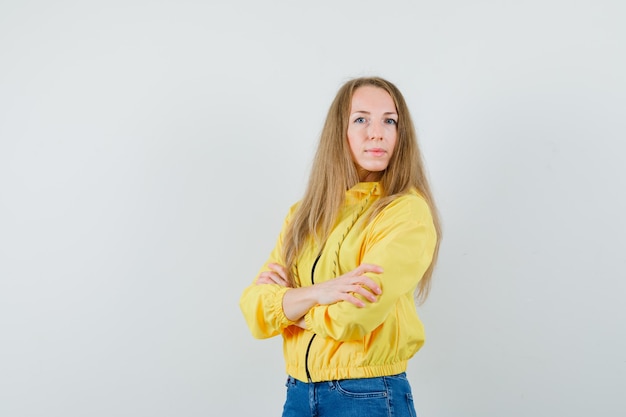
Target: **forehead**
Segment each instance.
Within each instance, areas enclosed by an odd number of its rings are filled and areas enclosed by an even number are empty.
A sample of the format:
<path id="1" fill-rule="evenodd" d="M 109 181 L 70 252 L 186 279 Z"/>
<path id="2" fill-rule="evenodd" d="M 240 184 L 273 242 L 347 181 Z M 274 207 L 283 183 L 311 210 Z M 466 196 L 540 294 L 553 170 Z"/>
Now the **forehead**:
<path id="1" fill-rule="evenodd" d="M 387 91 L 379 87 L 368 85 L 357 88 L 354 92 L 351 101 L 351 112 L 365 111 L 370 112 L 374 111 L 389 112 L 396 112 L 396 107 L 393 99 Z"/>

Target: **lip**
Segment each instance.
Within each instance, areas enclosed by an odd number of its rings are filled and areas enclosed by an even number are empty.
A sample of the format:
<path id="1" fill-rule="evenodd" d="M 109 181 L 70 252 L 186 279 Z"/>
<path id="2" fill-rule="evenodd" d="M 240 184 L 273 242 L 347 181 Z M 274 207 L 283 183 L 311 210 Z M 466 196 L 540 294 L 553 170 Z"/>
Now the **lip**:
<path id="1" fill-rule="evenodd" d="M 386 152 L 384 149 L 380 148 L 373 148 L 369 149 L 366 149 L 365 152 L 372 155 L 376 156 L 380 156 L 386 153 Z"/>

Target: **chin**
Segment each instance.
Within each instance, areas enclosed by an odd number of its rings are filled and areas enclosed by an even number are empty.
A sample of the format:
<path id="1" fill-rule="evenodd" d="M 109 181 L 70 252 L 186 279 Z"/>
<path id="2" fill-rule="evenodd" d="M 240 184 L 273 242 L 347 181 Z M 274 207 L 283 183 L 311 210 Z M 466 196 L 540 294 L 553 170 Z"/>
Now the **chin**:
<path id="1" fill-rule="evenodd" d="M 364 167 L 364 169 L 370 172 L 375 173 L 382 173 L 387 167 L 387 165 L 382 166 L 380 165 L 376 165 L 374 166 Z"/>

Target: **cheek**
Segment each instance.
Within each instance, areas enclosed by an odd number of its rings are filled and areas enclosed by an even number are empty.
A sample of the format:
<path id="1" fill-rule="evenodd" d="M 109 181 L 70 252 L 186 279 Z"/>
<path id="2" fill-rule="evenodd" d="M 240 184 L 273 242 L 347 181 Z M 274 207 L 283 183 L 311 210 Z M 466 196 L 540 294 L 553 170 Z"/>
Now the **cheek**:
<path id="1" fill-rule="evenodd" d="M 352 155 L 356 154 L 358 152 L 359 146 L 359 141 L 355 139 L 355 136 L 350 134 L 350 131 L 348 131 L 347 138 L 348 144 Z"/>

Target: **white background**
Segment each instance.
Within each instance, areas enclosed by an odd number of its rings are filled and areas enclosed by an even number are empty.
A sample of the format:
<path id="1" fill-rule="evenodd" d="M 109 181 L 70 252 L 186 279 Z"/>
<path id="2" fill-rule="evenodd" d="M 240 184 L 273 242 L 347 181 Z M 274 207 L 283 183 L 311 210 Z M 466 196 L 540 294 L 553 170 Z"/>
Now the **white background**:
<path id="1" fill-rule="evenodd" d="M 626 413 L 625 254 L 626 52 L 625 5 L 621 0 L 439 1 L 85 1 L 1 0 L 0 5 L 0 415 L 4 417 L 137 416 L 278 416 L 284 399 L 284 368 L 279 338 L 259 342 L 251 337 L 237 305 L 242 289 L 251 282 L 272 247 L 288 206 L 301 196 L 325 113 L 340 84 L 357 75 L 381 75 L 403 90 L 413 114 L 446 233 L 430 299 L 420 310 L 427 332 L 427 344 L 411 361 L 408 372 L 421 417 L 616 416 Z"/>

